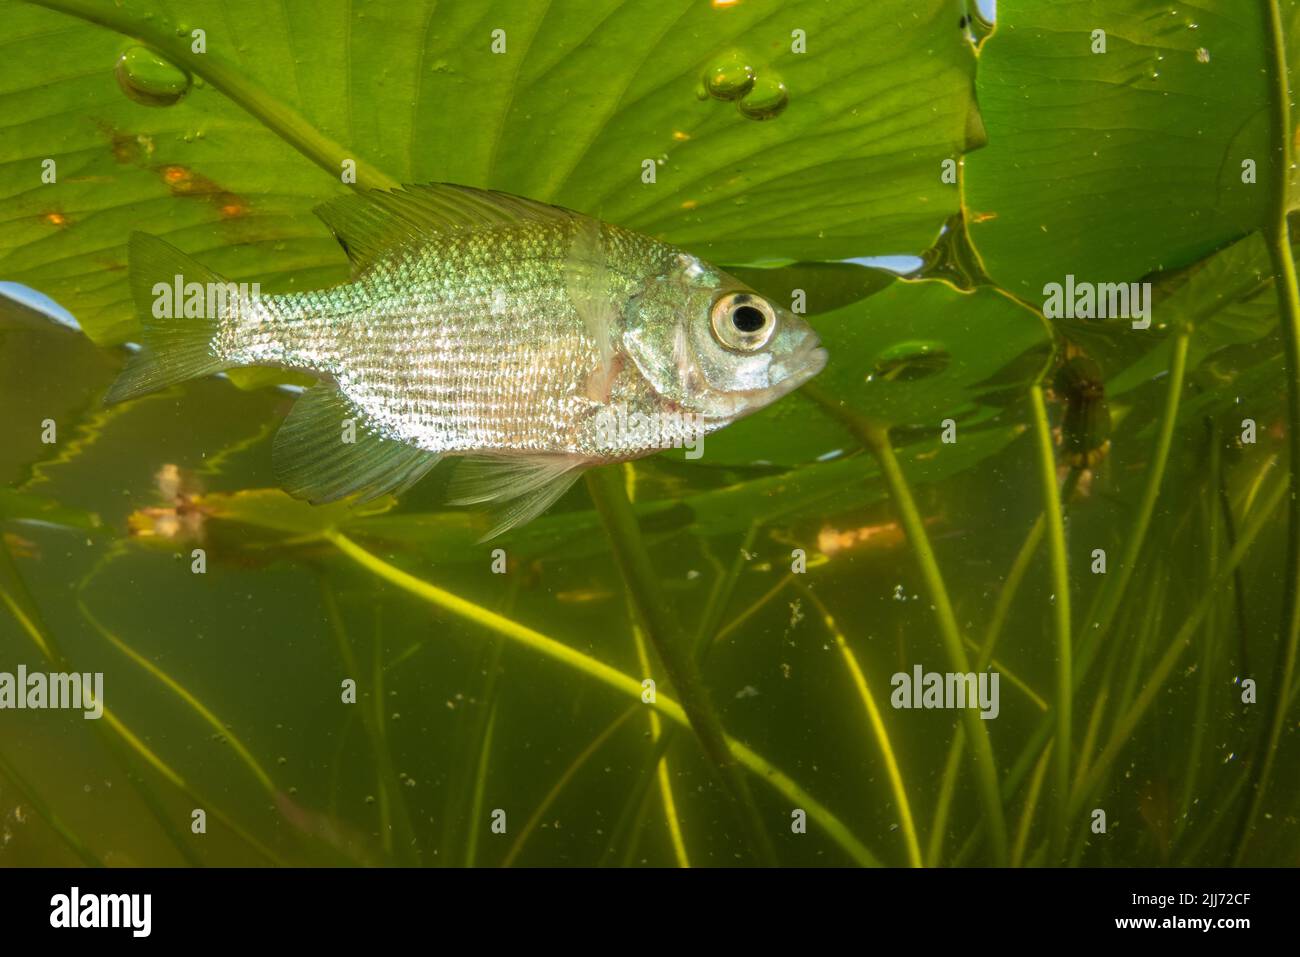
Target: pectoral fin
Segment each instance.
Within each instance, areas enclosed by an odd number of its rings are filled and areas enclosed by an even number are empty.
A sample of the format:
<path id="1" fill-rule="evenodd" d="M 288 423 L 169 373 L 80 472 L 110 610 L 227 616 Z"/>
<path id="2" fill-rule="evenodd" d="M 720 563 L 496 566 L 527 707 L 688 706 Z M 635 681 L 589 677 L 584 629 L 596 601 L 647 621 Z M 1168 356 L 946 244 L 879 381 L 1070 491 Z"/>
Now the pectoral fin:
<path id="1" fill-rule="evenodd" d="M 277 433 L 273 444 L 273 462 L 278 483 L 292 495 L 319 505 L 357 494 L 360 501 L 367 501 L 388 493 L 398 494 L 413 485 L 435 465 L 441 456 L 378 434 L 354 405 L 332 384 L 320 383 L 307 390 L 298 400 Z"/>
<path id="2" fill-rule="evenodd" d="M 566 292 L 588 335 L 594 343 L 599 365 L 588 384 L 587 396 L 596 401 L 606 401 L 616 370 L 611 330 L 616 312 L 609 290 L 609 275 L 599 222 L 588 217 L 576 217 L 574 235 L 565 265 Z"/>

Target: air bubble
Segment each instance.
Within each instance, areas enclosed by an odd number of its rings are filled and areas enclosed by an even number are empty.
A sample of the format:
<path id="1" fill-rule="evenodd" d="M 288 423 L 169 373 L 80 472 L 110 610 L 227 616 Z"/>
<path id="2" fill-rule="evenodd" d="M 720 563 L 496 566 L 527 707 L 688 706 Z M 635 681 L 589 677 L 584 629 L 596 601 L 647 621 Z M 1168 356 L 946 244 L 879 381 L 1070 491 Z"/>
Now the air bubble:
<path id="1" fill-rule="evenodd" d="M 739 112 L 747 118 L 760 121 L 774 118 L 784 111 L 790 101 L 786 85 L 778 78 L 766 74 L 754 80 L 751 90 L 740 99 L 737 105 Z"/>
<path id="2" fill-rule="evenodd" d="M 742 54 L 732 53 L 720 60 L 706 72 L 702 85 L 709 96 L 724 100 L 734 100 L 746 95 L 754 85 L 756 73 Z"/>
<path id="3" fill-rule="evenodd" d="M 152 50 L 141 46 L 135 46 L 123 53 L 117 61 L 114 71 L 119 86 L 129 98 L 142 105 L 159 107 L 172 105 L 182 99 L 189 91 L 192 81 L 188 73 Z"/>

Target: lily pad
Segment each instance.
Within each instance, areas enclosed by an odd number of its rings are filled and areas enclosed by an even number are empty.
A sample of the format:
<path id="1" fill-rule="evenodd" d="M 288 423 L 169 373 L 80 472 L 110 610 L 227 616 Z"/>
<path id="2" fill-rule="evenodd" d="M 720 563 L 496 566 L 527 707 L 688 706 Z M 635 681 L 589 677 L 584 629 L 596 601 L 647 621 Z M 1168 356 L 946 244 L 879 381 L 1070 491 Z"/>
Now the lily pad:
<path id="1" fill-rule="evenodd" d="M 964 185 L 972 238 L 990 275 L 1003 287 L 1033 302 L 1042 301 L 1044 285 L 1072 276 L 1092 283 L 1134 280 L 1156 270 L 1182 267 L 1261 226 L 1267 211 L 1275 157 L 1269 131 L 1267 4 L 1209 0 L 1192 5 L 1141 0 L 1037 0 L 999 8 L 997 29 L 982 46 L 977 88 L 989 146 L 966 158 Z M 1251 164 L 1254 182 L 1246 182 L 1246 164 Z"/>
<path id="2" fill-rule="evenodd" d="M 1275 331 L 1278 323 L 1277 300 L 1269 254 L 1260 234 L 1253 234 L 1158 285 L 1154 291 L 1153 317 L 1171 333 L 1178 328 L 1191 328 L 1187 365 L 1194 370 L 1207 358 L 1227 347 L 1256 341 Z M 1118 395 L 1144 384 L 1169 368 L 1172 354 L 1172 338 L 1167 338 L 1106 385 L 1108 394 Z"/>
<path id="3" fill-rule="evenodd" d="M 0 184 L 9 224 L 0 239 L 0 274 L 55 296 L 98 342 L 119 342 L 136 332 L 127 290 L 125 241 L 133 228 L 160 234 L 232 280 L 258 279 L 266 289 L 328 285 L 346 276 L 344 253 L 310 209 L 345 190 L 354 164 L 358 186 L 441 180 L 497 188 L 570 206 L 687 246 L 717 261 L 825 260 L 922 249 L 959 203 L 955 186 L 940 181 L 941 162 L 962 153 L 972 106 L 974 58 L 953 0 L 888 0 L 848 7 L 807 0 L 772 5 L 602 0 L 584 5 L 584 16 L 562 16 L 559 4 L 410 2 L 354 18 L 348 5 L 283 5 L 272 12 L 252 0 L 175 2 L 46 0 L 6 5 L 6 67 L 0 85 L 9 133 L 0 144 L 0 160 L 10 172 Z M 737 60 L 754 74 L 752 89 L 719 98 L 701 86 L 706 74 Z M 42 182 L 48 159 L 56 181 Z"/>
<path id="4" fill-rule="evenodd" d="M 10 488 L 0 488 L 0 522 L 21 522 L 45 525 L 79 531 L 94 531 L 101 527 L 100 519 L 96 514 L 66 506 L 52 499 Z"/>

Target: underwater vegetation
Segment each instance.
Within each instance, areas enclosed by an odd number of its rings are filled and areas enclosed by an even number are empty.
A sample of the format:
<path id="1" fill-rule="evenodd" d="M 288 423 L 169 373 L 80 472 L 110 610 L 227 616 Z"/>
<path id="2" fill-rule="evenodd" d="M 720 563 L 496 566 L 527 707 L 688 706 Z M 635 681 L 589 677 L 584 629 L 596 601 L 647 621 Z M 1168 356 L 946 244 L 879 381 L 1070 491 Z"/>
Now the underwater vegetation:
<path id="1" fill-rule="evenodd" d="M 1293 243 L 1299 6 L 1290 0 L 1204 0 L 1194 6 L 1127 0 L 878 0 L 870 4 L 761 0 L 591 0 L 581 12 L 515 0 L 260 4 L 249 0 L 0 0 L 0 205 L 0 693 L 0 865 L 889 866 L 1295 865 L 1300 858 L 1296 656 L 1300 641 L 1300 300 Z M 351 254 L 312 209 L 375 191 L 435 182 L 490 189 L 577 211 L 714 264 L 816 334 L 830 360 L 809 383 L 684 449 L 594 467 L 538 515 L 495 536 L 490 514 L 447 504 L 455 476 L 438 468 L 372 496 L 311 504 L 285 492 L 272 438 L 313 378 L 269 366 L 230 369 L 105 406 L 112 384 L 150 339 L 132 296 L 131 233 L 155 235 L 217 275 L 287 298 L 349 282 Z M 32 675 L 98 675 L 103 690 L 71 707 Z"/>

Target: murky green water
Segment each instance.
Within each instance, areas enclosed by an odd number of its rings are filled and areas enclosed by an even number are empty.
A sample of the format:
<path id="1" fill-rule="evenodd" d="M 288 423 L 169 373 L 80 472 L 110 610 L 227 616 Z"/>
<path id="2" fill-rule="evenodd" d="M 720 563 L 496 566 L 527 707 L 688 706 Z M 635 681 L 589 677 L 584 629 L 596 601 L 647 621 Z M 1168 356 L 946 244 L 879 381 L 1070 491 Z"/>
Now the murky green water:
<path id="1" fill-rule="evenodd" d="M 1191 15 L 1103 3 L 1107 33 L 1069 4 L 1018 4 L 994 34 L 990 3 L 782 4 L 609 5 L 592 23 L 523 3 L 286 8 L 273 28 L 255 3 L 183 11 L 159 0 L 82 17 L 17 4 L 2 97 L 23 111 L 4 146 L 3 275 L 58 297 L 101 345 L 0 301 L 0 866 L 87 865 L 1293 865 L 1300 861 L 1294 662 L 1286 657 L 1297 581 L 1286 579 L 1290 436 L 1282 324 L 1270 274 L 1285 254 L 1259 240 L 1292 205 L 1282 30 L 1253 8 L 1215 1 Z M 572 206 L 697 251 L 810 320 L 832 357 L 813 385 L 709 439 L 701 461 L 666 452 L 578 484 L 542 518 L 482 545 L 483 517 L 444 506 L 445 466 L 396 500 L 312 508 L 276 488 L 270 442 L 295 399 L 278 372 L 203 379 L 106 410 L 100 401 L 140 331 L 128 307 L 126 236 L 135 228 L 170 236 L 216 271 L 297 292 L 342 281 L 346 257 L 308 210 L 347 189 L 433 181 L 497 186 Z M 1048 289 L 1080 282 L 1153 280 L 1148 324 L 1059 312 Z M 102 715 L 12 704 L 19 671 L 103 675 Z M 914 282 L 856 264 L 852 256 L 915 260 Z"/>
<path id="2" fill-rule="evenodd" d="M 5 664 L 52 671 L 38 638 L 79 671 L 103 672 L 109 718 L 91 722 L 70 711 L 6 711 L 0 790 L 5 865 L 75 863 L 77 844 L 103 863 L 675 864 L 728 865 L 757 861 L 738 812 L 692 739 L 631 693 L 391 580 L 405 573 L 625 673 L 635 684 L 663 668 L 640 663 L 622 579 L 581 484 L 556 507 L 572 522 L 503 546 L 506 573 L 494 573 L 493 544 L 473 546 L 439 510 L 436 473 L 387 514 L 343 523 L 347 540 L 383 564 L 368 566 L 296 523 L 296 512 L 271 499 L 281 530 L 242 520 L 224 494 L 272 487 L 268 438 L 292 399 L 273 390 L 243 392 L 215 378 L 105 412 L 97 402 L 121 359 L 68 332 L 7 333 L 0 382 L 5 434 L 0 469 L 7 491 L 61 506 L 52 523 L 24 521 L 10 499 L 0 643 Z M 643 515 L 644 537 L 670 611 L 700 650 L 706 687 L 725 729 L 789 779 L 779 788 L 748 774 L 758 813 L 782 864 L 846 864 L 857 845 L 887 864 L 910 860 L 899 797 L 905 794 L 920 854 L 942 864 L 992 862 L 973 765 L 959 755 L 945 817 L 935 822 L 957 724 L 955 711 L 892 708 L 893 674 L 950 670 L 927 587 L 866 454 L 845 460 L 845 485 L 781 518 L 787 488 L 757 480 L 762 470 L 726 470 L 664 457 L 636 463 L 633 500 L 661 504 Z M 1178 429 L 1145 544 L 1074 701 L 1076 763 L 1105 764 L 1075 809 L 1062 855 L 1081 864 L 1219 863 L 1231 856 L 1261 712 L 1241 700 L 1240 676 L 1270 674 L 1277 641 L 1284 512 L 1259 523 L 1260 508 L 1278 504 L 1280 424 L 1262 416 L 1255 445 L 1225 432 L 1217 416 L 1215 444 L 1196 424 Z M 977 465 L 913 490 L 961 631 L 982 646 L 1015 560 L 1042 507 L 1031 433 L 1023 433 Z M 1055 689 L 1054 600 L 1045 547 L 1038 549 L 1008 605 L 991 661 L 1001 678 L 999 715 L 987 722 L 1015 861 L 1044 862 L 1054 830 L 1051 768 L 1032 743 Z M 1124 402 L 1108 456 L 1080 479 L 1066 518 L 1076 623 L 1118 569 L 1150 471 L 1166 376 L 1157 377 Z M 1282 758 L 1245 859 L 1259 864 L 1294 860 L 1296 765 Z M 1218 593 L 1201 625 L 1179 634 L 1239 535 L 1256 534 L 1238 578 Z M 706 532 L 698 495 L 740 483 L 733 531 Z M 902 783 L 896 788 L 837 631 L 878 708 Z M 672 728 L 663 776 L 652 774 L 656 735 Z M 840 840 L 808 796 L 833 813 L 849 838 Z M 791 576 L 792 549 L 805 549 L 807 572 Z M 1096 547 L 1107 550 L 1107 574 L 1093 574 Z M 206 833 L 192 834 L 193 809 L 206 811 Z M 850 475 L 859 468 L 871 500 L 864 504 Z M 57 442 L 41 443 L 44 419 L 57 423 Z M 1092 833 L 1095 809 L 1105 810 L 1106 833 Z M 1123 717 L 1155 687 L 1129 729 Z M 342 701 L 347 678 L 356 680 L 356 704 Z M 194 549 L 203 548 L 207 569 L 195 574 Z"/>

